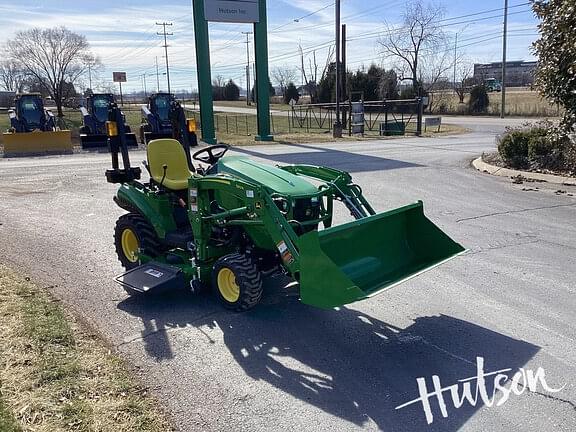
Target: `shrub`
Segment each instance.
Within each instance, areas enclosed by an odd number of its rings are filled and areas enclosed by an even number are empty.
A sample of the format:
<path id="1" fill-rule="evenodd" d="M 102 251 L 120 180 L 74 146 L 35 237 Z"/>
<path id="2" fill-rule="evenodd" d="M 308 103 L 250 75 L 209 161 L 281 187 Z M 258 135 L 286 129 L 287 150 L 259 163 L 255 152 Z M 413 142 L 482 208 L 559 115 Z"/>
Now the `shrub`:
<path id="1" fill-rule="evenodd" d="M 478 85 L 473 87 L 470 93 L 469 104 L 469 113 L 475 114 L 486 113 L 488 109 L 489 105 L 489 97 L 486 88 L 482 85 Z"/>
<path id="2" fill-rule="evenodd" d="M 526 167 L 528 160 L 528 145 L 530 138 L 530 132 L 523 130 L 509 130 L 502 136 L 498 138 L 498 150 L 503 160 L 510 166 L 516 168 Z"/>
<path id="3" fill-rule="evenodd" d="M 550 155 L 554 149 L 554 144 L 549 137 L 543 136 L 534 135 L 529 138 L 528 145 L 528 155 L 527 155 L 530 160 L 536 160 L 539 158 Z"/>
<path id="4" fill-rule="evenodd" d="M 541 122 L 534 125 L 527 125 L 521 128 L 509 129 L 498 140 L 498 150 L 505 163 L 514 168 L 524 168 L 529 167 L 537 169 L 547 169 L 574 172 L 576 168 L 576 144 L 564 133 L 550 122 Z"/>

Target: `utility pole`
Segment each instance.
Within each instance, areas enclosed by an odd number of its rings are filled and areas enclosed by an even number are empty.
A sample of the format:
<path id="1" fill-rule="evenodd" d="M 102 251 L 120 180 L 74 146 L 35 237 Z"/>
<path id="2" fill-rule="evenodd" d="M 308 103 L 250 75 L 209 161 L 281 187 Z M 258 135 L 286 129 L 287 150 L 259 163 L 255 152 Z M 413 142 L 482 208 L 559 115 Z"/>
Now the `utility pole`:
<path id="1" fill-rule="evenodd" d="M 156 55 L 155 60 L 156 69 L 157 87 L 157 94 L 160 90 L 159 79 L 159 74 L 158 58 Z"/>
<path id="2" fill-rule="evenodd" d="M 250 74 L 250 51 L 249 46 L 250 42 L 249 37 L 254 32 L 242 32 L 242 34 L 246 35 L 246 52 L 247 56 L 246 77 L 246 86 L 247 90 L 246 97 L 247 105 L 251 105 L 250 98 L 251 89 Z"/>
<path id="3" fill-rule="evenodd" d="M 88 63 L 89 80 L 89 87 L 92 92 L 92 82 L 91 69 L 91 65 L 92 64 Z"/>
<path id="4" fill-rule="evenodd" d="M 341 62 L 342 66 L 341 85 L 341 96 L 342 94 L 345 102 L 346 100 L 346 92 L 347 82 L 346 78 L 347 64 L 347 28 L 346 24 L 342 24 L 341 29 L 341 55 L 342 59 Z M 346 108 L 344 108 L 342 115 L 342 128 L 344 129 L 347 127 Z"/>
<path id="5" fill-rule="evenodd" d="M 145 72 L 142 76 L 143 78 L 144 90 L 145 98 L 149 97 L 147 95 L 146 76 L 147 75 Z"/>
<path id="6" fill-rule="evenodd" d="M 507 33 L 508 11 L 508 0 L 505 0 L 504 15 L 503 41 L 502 69 L 502 89 L 501 94 L 502 98 L 501 105 L 501 113 L 500 117 L 505 119 L 506 99 L 506 73 L 507 51 Z"/>
<path id="7" fill-rule="evenodd" d="M 172 33 L 167 33 L 166 30 L 166 26 L 171 26 L 174 24 L 165 22 L 159 23 L 157 21 L 156 25 L 164 27 L 163 28 L 163 33 L 157 32 L 157 35 L 163 36 L 164 38 L 164 43 L 163 47 L 165 48 L 166 72 L 167 77 L 168 93 L 171 93 L 170 81 L 169 68 L 168 51 L 167 36 L 171 36 L 174 34 Z"/>
<path id="8" fill-rule="evenodd" d="M 341 90 L 340 85 L 340 42 L 341 22 L 341 0 L 336 0 L 335 4 L 336 8 L 335 26 L 336 34 L 335 46 L 336 52 L 336 69 L 335 67 L 336 83 L 335 85 L 336 89 L 336 121 L 334 125 L 333 132 L 333 138 L 342 138 L 342 125 L 340 119 L 340 96 Z"/>
<path id="9" fill-rule="evenodd" d="M 457 77 L 457 54 L 458 38 L 458 34 L 457 32 L 455 36 L 454 55 L 454 65 L 453 76 L 454 90 L 456 94 L 457 85 L 457 81 L 456 83 Z"/>

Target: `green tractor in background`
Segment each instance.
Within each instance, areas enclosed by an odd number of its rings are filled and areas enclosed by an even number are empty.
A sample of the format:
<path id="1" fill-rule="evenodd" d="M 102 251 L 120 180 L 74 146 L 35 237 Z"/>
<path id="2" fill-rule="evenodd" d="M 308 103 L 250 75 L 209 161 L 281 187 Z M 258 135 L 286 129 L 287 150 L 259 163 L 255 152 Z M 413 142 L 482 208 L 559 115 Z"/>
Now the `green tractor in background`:
<path id="1" fill-rule="evenodd" d="M 108 181 L 120 185 L 114 200 L 127 213 L 118 220 L 115 230 L 116 253 L 127 272 L 116 279 L 130 294 L 161 292 L 189 287 L 194 293 L 212 287 L 223 305 L 231 310 L 244 311 L 256 306 L 262 297 L 264 278 L 284 273 L 299 282 L 300 298 L 303 303 L 322 308 L 332 308 L 365 299 L 454 257 L 465 251 L 425 217 L 422 202 L 379 214 L 372 208 L 348 173 L 329 168 L 302 165 L 272 166 L 238 156 L 226 156 L 229 147 L 221 145 L 202 148 L 190 158 L 189 148 L 172 139 L 153 140 L 148 144 L 146 168 L 150 176 L 149 182 L 140 182 L 141 169 L 131 167 L 124 135 L 121 114 L 113 109 L 108 123 L 113 166 L 106 174 Z M 353 222 L 333 227 L 334 206 L 342 203 L 354 218 Z M 123 168 L 119 167 L 119 152 L 123 160 Z"/>

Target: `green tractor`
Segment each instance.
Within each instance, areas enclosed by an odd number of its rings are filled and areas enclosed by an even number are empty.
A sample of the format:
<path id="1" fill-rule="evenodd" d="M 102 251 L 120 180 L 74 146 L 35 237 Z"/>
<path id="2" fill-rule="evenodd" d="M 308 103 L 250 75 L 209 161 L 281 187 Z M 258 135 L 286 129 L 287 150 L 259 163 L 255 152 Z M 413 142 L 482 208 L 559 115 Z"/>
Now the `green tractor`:
<path id="1" fill-rule="evenodd" d="M 263 294 L 263 279 L 281 274 L 288 275 L 299 283 L 300 298 L 303 303 L 322 308 L 336 307 L 368 298 L 442 263 L 463 252 L 463 247 L 453 241 L 424 216 L 422 202 L 379 214 L 372 208 L 348 173 L 329 168 L 302 165 L 272 166 L 238 156 L 227 156 L 228 146 L 219 145 L 203 148 L 190 157 L 188 148 L 173 139 L 152 140 L 148 145 L 146 166 L 151 180 L 140 182 L 141 170 L 130 166 L 121 115 L 112 110 L 109 125 L 113 169 L 106 172 L 108 182 L 120 184 L 114 200 L 127 213 L 118 220 L 115 230 L 116 253 L 127 272 L 116 279 L 129 294 L 143 294 L 186 288 L 196 293 L 211 287 L 225 308 L 243 312 L 258 304 Z M 338 204 L 345 205 L 354 220 L 344 225 L 333 226 L 334 207 Z M 123 168 L 119 166 L 119 153 L 123 154 Z"/>

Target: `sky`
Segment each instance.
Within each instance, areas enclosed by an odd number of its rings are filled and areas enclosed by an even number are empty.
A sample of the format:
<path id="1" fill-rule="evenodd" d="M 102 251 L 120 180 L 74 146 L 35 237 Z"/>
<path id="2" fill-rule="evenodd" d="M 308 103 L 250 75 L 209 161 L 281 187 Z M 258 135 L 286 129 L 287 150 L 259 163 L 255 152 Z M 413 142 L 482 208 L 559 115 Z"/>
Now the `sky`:
<path id="1" fill-rule="evenodd" d="M 111 85 L 113 71 L 127 71 L 128 82 L 123 86 L 126 92 L 143 90 L 145 79 L 148 92 L 157 90 L 158 83 L 166 91 L 165 60 L 162 36 L 156 34 L 163 29 L 156 22 L 170 22 L 174 24 L 166 29 L 174 35 L 168 36 L 168 53 L 172 91 L 191 91 L 197 88 L 196 64 L 191 0 L 170 0 L 166 1 L 136 0 L 63 1 L 59 0 L 0 0 L 0 47 L 18 31 L 34 27 L 52 27 L 62 25 L 78 33 L 85 35 L 93 51 L 101 60 L 103 67 L 93 75 L 93 87 L 103 89 Z M 334 0 L 268 0 L 269 56 L 271 69 L 278 67 L 296 68 L 300 62 L 298 47 L 300 43 L 307 53 L 315 52 L 320 63 L 325 61 L 328 49 L 334 37 Z M 432 3 L 443 5 L 445 12 L 441 27 L 453 45 L 458 34 L 457 54 L 470 64 L 500 61 L 502 54 L 502 29 L 504 0 L 485 0 L 480 2 L 467 0 L 437 0 Z M 393 27 L 400 24 L 406 0 L 342 0 L 342 23 L 347 23 L 348 43 L 348 69 L 353 70 L 375 63 L 388 68 L 393 66 L 391 59 L 383 59 L 378 41 L 387 25 Z M 245 87 L 246 36 L 241 33 L 253 30 L 251 24 L 209 23 L 211 51 L 212 75 L 232 79 L 241 86 Z M 530 48 L 533 41 L 537 39 L 537 22 L 526 0 L 509 0 L 509 23 L 508 60 L 534 60 Z M 88 76 L 80 86 L 87 86 Z M 156 58 L 160 74 L 156 74 Z"/>

